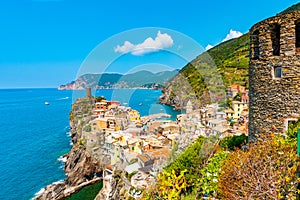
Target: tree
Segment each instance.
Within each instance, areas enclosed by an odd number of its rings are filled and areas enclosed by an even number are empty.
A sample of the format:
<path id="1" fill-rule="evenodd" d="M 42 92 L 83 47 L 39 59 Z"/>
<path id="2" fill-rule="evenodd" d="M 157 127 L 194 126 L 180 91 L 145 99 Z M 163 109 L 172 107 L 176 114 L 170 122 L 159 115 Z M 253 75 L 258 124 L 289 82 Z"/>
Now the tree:
<path id="1" fill-rule="evenodd" d="M 103 96 L 99 96 L 95 97 L 95 102 L 102 102 L 100 101 L 105 100 L 107 99 Z"/>

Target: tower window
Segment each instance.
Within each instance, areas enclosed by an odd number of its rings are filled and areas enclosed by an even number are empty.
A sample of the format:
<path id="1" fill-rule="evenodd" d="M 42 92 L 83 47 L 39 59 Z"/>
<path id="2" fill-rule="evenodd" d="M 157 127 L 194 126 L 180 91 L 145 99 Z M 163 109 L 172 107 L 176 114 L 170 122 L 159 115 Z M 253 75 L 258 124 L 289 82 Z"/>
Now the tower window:
<path id="1" fill-rule="evenodd" d="M 282 78 L 282 67 L 274 67 L 274 78 Z"/>
<path id="2" fill-rule="evenodd" d="M 299 19 L 296 23 L 295 30 L 296 42 L 295 40 L 296 52 L 299 53 L 300 53 L 300 21 Z"/>
<path id="3" fill-rule="evenodd" d="M 279 24 L 275 24 L 271 26 L 271 33 L 272 47 L 272 51 L 274 56 L 279 56 L 280 54 L 280 26 Z"/>
<path id="4" fill-rule="evenodd" d="M 256 32 L 255 30 L 251 36 L 252 38 L 251 37 L 252 41 L 252 51 L 253 59 L 258 59 L 259 57 L 259 32 L 257 29 Z"/>

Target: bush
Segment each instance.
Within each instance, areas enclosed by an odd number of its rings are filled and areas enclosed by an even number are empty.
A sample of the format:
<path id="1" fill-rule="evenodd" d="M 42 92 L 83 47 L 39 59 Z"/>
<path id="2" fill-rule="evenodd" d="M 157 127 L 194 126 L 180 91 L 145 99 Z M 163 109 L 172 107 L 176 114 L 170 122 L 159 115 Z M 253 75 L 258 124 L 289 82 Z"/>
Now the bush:
<path id="1" fill-rule="evenodd" d="M 103 96 L 99 96 L 95 97 L 95 102 L 102 102 L 100 101 L 105 100 L 107 99 Z"/>
<path id="2" fill-rule="evenodd" d="M 287 135 L 289 139 L 295 139 L 297 138 L 297 134 L 298 130 L 300 127 L 300 118 L 299 120 L 293 123 L 290 123 L 288 128 Z"/>
<path id="3" fill-rule="evenodd" d="M 186 169 L 188 169 L 188 171 L 185 175 L 186 178 L 189 186 L 192 187 L 194 186 L 196 182 L 200 175 L 200 171 L 201 167 L 216 150 L 216 143 L 217 137 L 209 137 L 205 138 L 200 136 L 197 140 L 182 153 L 171 163 L 164 169 L 167 172 L 171 173 L 174 169 L 177 174 Z"/>
<path id="4" fill-rule="evenodd" d="M 250 145 L 250 149 L 247 151 L 238 150 L 230 154 L 227 159 L 223 163 L 222 168 L 222 172 L 219 178 L 219 187 L 221 199 L 296 199 L 297 193 L 297 184 L 298 180 L 296 174 L 299 169 L 299 163 L 296 154 L 296 142 L 289 142 L 278 136 L 270 136 L 270 138 L 263 138 L 255 144 Z"/>
<path id="5" fill-rule="evenodd" d="M 157 178 L 158 180 L 156 187 L 146 195 L 148 196 L 144 198 L 146 199 L 164 199 L 175 200 L 180 199 L 181 194 L 185 191 L 187 186 L 187 182 L 185 176 L 186 170 L 181 171 L 177 176 L 177 174 L 173 169 L 171 173 L 164 171 L 160 174 L 159 174 Z"/>
<path id="6" fill-rule="evenodd" d="M 234 150 L 234 148 L 240 148 L 248 142 L 248 136 L 247 136 L 244 134 L 237 136 L 229 136 L 222 139 L 220 143 L 220 147 L 224 150 Z"/>
<path id="7" fill-rule="evenodd" d="M 201 177 L 199 181 L 198 190 L 201 194 L 198 196 L 202 196 L 205 194 L 211 197 L 215 194 L 217 193 L 218 179 L 219 176 L 221 172 L 221 165 L 226 158 L 228 154 L 229 153 L 223 152 L 218 152 L 210 159 L 206 167 L 202 169 L 201 170 Z"/>

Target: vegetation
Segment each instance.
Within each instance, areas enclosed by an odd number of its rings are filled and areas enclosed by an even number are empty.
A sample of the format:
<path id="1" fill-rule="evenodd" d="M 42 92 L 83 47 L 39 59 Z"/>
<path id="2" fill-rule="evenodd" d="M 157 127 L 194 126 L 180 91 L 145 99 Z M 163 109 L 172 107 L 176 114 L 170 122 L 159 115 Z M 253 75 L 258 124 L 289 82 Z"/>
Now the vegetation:
<path id="1" fill-rule="evenodd" d="M 235 148 L 239 148 L 239 150 L 242 146 L 247 144 L 248 140 L 248 136 L 247 136 L 244 134 L 237 136 L 231 136 L 225 137 L 225 138 L 221 140 L 220 145 L 219 145 L 221 149 L 226 150 L 234 150 Z"/>
<path id="2" fill-rule="evenodd" d="M 105 100 L 107 99 L 103 96 L 99 96 L 95 97 L 95 102 L 102 102 L 100 101 Z"/>
<path id="3" fill-rule="evenodd" d="M 296 11 L 300 10 L 300 3 L 298 3 L 294 5 L 281 12 L 280 14 L 284 14 Z"/>
<path id="4" fill-rule="evenodd" d="M 221 165 L 223 162 L 227 157 L 228 153 L 226 152 L 221 151 L 217 153 L 210 159 L 209 160 L 207 166 L 200 170 L 201 176 L 197 187 L 198 189 L 198 193 L 202 196 L 206 195 L 211 197 L 217 195 L 218 185 L 218 179 L 220 174 L 222 170 Z"/>
<path id="5" fill-rule="evenodd" d="M 85 187 L 78 192 L 74 194 L 67 198 L 65 199 L 68 200 L 93 200 L 102 188 L 103 184 L 102 182 L 98 182 L 98 183 L 93 184 Z"/>
<path id="6" fill-rule="evenodd" d="M 248 137 L 245 135 L 225 137 L 218 143 L 218 136 L 205 138 L 201 137 L 193 144 L 177 157 L 177 159 L 165 167 L 162 173 L 158 176 L 157 185 L 150 189 L 146 195 L 145 199 L 200 199 L 203 197 L 215 197 L 219 199 L 296 199 L 299 191 L 297 186 L 299 179 L 296 174 L 299 172 L 300 163 L 296 153 L 296 141 L 293 137 L 295 127 L 299 125 L 297 120 L 289 129 L 288 138 L 273 135 L 261 138 L 255 144 L 251 144 L 246 148 L 241 148 L 247 143 Z"/>
<path id="7" fill-rule="evenodd" d="M 249 37 L 249 32 L 241 37 L 230 40 L 220 44 L 213 48 L 203 53 L 180 70 L 178 75 L 177 75 L 168 83 L 163 91 L 167 96 L 171 105 L 174 101 L 175 103 L 186 102 L 190 99 L 197 99 L 192 102 L 195 104 L 195 102 L 205 104 L 219 101 L 220 100 L 225 99 L 225 90 L 227 86 L 236 83 L 248 87 L 248 75 L 249 53 L 249 48 L 250 44 Z"/>
<path id="8" fill-rule="evenodd" d="M 290 122 L 287 133 L 288 138 L 293 139 L 291 140 L 295 140 L 297 137 L 298 130 L 300 129 L 300 119 L 297 119 L 299 120 L 291 123 Z"/>
<path id="9" fill-rule="evenodd" d="M 279 136 L 270 136 L 270 138 L 264 138 L 256 143 L 251 145 L 249 151 L 238 150 L 228 155 L 228 159 L 225 160 L 222 166 L 222 172 L 219 178 L 219 190 L 221 199 L 296 199 L 298 191 L 297 188 L 298 181 L 297 174 L 300 164 L 296 155 L 296 142 L 290 142 Z"/>
<path id="10" fill-rule="evenodd" d="M 84 131 L 87 132 L 91 132 L 91 125 L 89 124 L 85 126 Z"/>
<path id="11" fill-rule="evenodd" d="M 160 174 L 158 175 L 158 179 L 157 190 L 158 194 L 155 194 L 154 192 L 154 197 L 157 196 L 161 197 L 165 199 L 175 199 L 175 200 L 180 198 L 182 192 L 186 190 L 187 186 L 187 182 L 186 179 L 185 174 L 187 171 L 186 169 L 181 171 L 180 172 L 178 176 L 174 169 L 171 173 L 164 171 Z"/>
<path id="12" fill-rule="evenodd" d="M 169 93 L 173 93 L 178 97 L 169 96 L 170 101 L 168 103 L 178 104 L 181 102 L 186 102 L 186 99 L 196 99 L 202 103 L 210 103 L 208 99 L 209 97 L 208 90 L 216 94 L 216 96 L 222 96 L 219 94 L 225 90 L 224 86 L 222 91 L 221 85 L 228 86 L 235 83 L 248 87 L 248 74 L 250 38 L 250 33 L 247 33 L 242 36 L 222 43 L 203 53 L 196 58 L 181 69 L 177 75 L 167 83 L 164 92 Z M 295 11 L 300 10 L 300 2 L 279 13 L 283 14 Z M 210 70 L 216 67 L 219 74 L 215 74 L 215 70 Z M 219 75 L 221 76 L 221 83 L 218 77 Z M 181 99 L 176 101 L 176 98 Z"/>
<path id="13" fill-rule="evenodd" d="M 165 169 L 166 172 L 170 173 L 174 170 L 175 171 L 177 175 L 182 171 L 186 169 L 188 170 L 188 172 L 184 174 L 187 180 L 187 187 L 193 187 L 197 180 L 200 175 L 200 171 L 199 166 L 202 166 L 205 161 L 207 158 L 207 156 L 211 154 L 212 149 L 209 149 L 213 141 L 208 140 L 203 137 L 199 137 L 196 142 L 186 149 L 183 153 L 178 156 L 176 160 L 168 165 Z M 205 145 L 205 143 L 209 143 L 210 145 Z"/>

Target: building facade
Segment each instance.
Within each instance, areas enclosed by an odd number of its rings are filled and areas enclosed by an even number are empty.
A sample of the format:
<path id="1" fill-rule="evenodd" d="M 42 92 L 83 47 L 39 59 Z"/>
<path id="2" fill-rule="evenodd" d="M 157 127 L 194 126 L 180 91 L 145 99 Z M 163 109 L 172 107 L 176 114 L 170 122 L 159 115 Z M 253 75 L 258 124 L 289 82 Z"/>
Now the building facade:
<path id="1" fill-rule="evenodd" d="M 250 100 L 249 111 L 249 137 L 272 132 L 274 133 L 285 134 L 288 127 L 289 122 L 297 120 L 300 116 L 300 10 L 292 13 L 277 15 L 255 24 L 250 31 L 250 54 L 249 77 L 249 96 Z"/>

